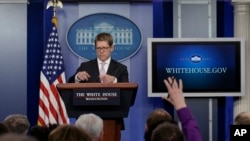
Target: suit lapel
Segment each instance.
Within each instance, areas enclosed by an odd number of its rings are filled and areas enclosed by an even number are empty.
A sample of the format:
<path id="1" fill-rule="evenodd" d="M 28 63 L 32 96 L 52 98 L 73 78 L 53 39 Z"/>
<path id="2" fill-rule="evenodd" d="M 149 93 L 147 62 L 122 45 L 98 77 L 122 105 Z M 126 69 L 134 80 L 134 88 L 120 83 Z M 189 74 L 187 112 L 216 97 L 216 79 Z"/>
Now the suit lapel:
<path id="1" fill-rule="evenodd" d="M 107 74 L 112 74 L 113 71 L 116 65 L 115 61 L 111 59 L 107 72 Z"/>
<path id="2" fill-rule="evenodd" d="M 94 71 L 91 73 L 96 74 L 97 74 L 98 77 L 99 75 L 99 70 L 98 66 L 97 59 L 95 59 L 91 61 L 92 63 L 92 69 L 90 70 Z"/>

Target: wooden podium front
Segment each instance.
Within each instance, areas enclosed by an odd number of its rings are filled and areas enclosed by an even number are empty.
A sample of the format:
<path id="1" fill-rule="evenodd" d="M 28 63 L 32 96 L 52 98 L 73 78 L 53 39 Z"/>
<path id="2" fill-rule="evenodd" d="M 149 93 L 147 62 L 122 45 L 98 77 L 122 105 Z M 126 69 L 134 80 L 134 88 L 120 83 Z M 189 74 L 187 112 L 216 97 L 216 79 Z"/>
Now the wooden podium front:
<path id="1" fill-rule="evenodd" d="M 103 119 L 104 123 L 104 141 L 120 141 L 121 135 L 121 130 L 125 129 L 123 122 L 123 118 L 128 117 L 130 107 L 134 105 L 135 98 L 137 92 L 138 84 L 134 83 L 75 83 L 67 83 L 65 84 L 57 84 L 57 88 L 65 104 L 67 110 L 68 116 L 74 118 L 78 118 L 81 114 L 88 113 L 94 113 L 98 115 Z"/>

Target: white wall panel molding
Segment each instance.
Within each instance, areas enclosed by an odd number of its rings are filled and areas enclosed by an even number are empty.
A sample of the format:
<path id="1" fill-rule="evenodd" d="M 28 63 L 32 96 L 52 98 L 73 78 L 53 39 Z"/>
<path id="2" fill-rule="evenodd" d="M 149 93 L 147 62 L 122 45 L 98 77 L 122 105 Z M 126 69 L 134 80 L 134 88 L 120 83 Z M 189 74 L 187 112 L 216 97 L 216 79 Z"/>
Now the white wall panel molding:
<path id="1" fill-rule="evenodd" d="M 28 3 L 28 0 L 0 0 L 0 4 L 16 4 L 20 3 L 20 4 L 24 3 Z"/>
<path id="2" fill-rule="evenodd" d="M 181 4 L 209 4 L 210 2 L 210 0 L 179 0 L 178 3 Z"/>
<path id="3" fill-rule="evenodd" d="M 232 0 L 232 3 L 250 3 L 250 0 Z"/>
<path id="4" fill-rule="evenodd" d="M 182 23 L 185 21 L 182 19 L 186 18 L 182 16 L 187 16 L 186 12 L 187 13 L 191 11 L 190 8 L 193 8 L 193 10 L 198 10 L 196 11 L 203 12 L 201 14 L 204 19 L 206 19 L 206 22 L 208 31 L 206 37 L 211 37 L 213 36 L 213 32 L 212 28 L 213 24 L 212 17 L 213 13 L 212 12 L 212 1 L 210 0 L 178 0 L 177 3 L 177 23 L 178 27 L 177 28 L 178 32 L 177 33 L 177 37 L 181 38 L 182 36 L 183 38 L 183 29 L 185 24 L 185 26 L 188 24 Z M 198 9 L 201 8 L 200 10 Z M 188 11 L 186 10 L 189 9 Z M 205 13 L 207 14 L 202 14 Z M 204 32 L 206 32 L 205 30 Z M 201 10 L 203 11 L 200 11 Z"/>

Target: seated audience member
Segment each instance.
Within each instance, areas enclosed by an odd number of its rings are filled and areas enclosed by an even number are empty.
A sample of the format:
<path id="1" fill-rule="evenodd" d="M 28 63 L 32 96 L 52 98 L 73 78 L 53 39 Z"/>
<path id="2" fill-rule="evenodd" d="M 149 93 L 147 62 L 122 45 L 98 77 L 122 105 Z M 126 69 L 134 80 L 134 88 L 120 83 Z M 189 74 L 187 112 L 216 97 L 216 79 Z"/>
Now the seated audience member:
<path id="1" fill-rule="evenodd" d="M 0 135 L 2 135 L 10 132 L 10 130 L 4 123 L 0 123 Z"/>
<path id="2" fill-rule="evenodd" d="M 87 114 L 84 114 L 79 117 L 76 121 L 75 124 L 76 126 L 81 128 L 85 130 L 90 135 L 92 139 L 92 141 L 103 141 L 103 120 L 98 115 L 91 113 Z"/>
<path id="3" fill-rule="evenodd" d="M 14 133 L 10 132 L 12 133 L 8 133 L 0 136 L 0 141 L 37 141 L 35 138 L 31 137 L 26 134 L 22 134 Z"/>
<path id="4" fill-rule="evenodd" d="M 165 121 L 167 122 L 164 122 L 159 125 L 153 130 L 151 138 L 151 141 L 184 141 L 184 137 L 182 132 L 179 127 L 175 124 L 173 124 L 169 122 Z"/>
<path id="5" fill-rule="evenodd" d="M 49 135 L 49 141 L 91 141 L 91 137 L 90 136 L 85 130 L 74 125 L 69 124 L 65 124 L 63 125 L 59 125 L 52 131 L 51 132 Z"/>
<path id="6" fill-rule="evenodd" d="M 250 125 L 250 112 L 242 112 L 240 113 L 235 117 L 234 122 L 235 125 Z"/>
<path id="7" fill-rule="evenodd" d="M 148 115 L 147 120 L 146 118 L 145 130 L 144 137 L 145 141 L 151 141 L 151 135 L 154 128 L 159 124 L 165 121 L 172 121 L 172 117 L 171 116 L 167 111 L 163 109 L 158 108 L 156 109 Z"/>
<path id="8" fill-rule="evenodd" d="M 57 127 L 57 125 L 55 124 L 47 126 L 38 126 L 38 125 L 31 127 L 29 134 L 31 136 L 35 138 L 39 141 L 48 141 L 48 137 L 51 131 Z"/>
<path id="9" fill-rule="evenodd" d="M 27 134 L 30 126 L 30 123 L 26 115 L 16 114 L 12 114 L 8 116 L 3 120 L 3 122 L 10 130 L 12 132 L 20 134 Z"/>
<path id="10" fill-rule="evenodd" d="M 167 88 L 168 92 L 168 96 L 162 97 L 164 99 L 172 104 L 175 108 L 180 121 L 182 126 L 182 130 L 185 136 L 187 141 L 202 141 L 202 138 L 198 124 L 192 115 L 190 110 L 189 109 L 186 104 L 185 99 L 183 95 L 183 87 L 182 80 L 180 79 L 178 84 L 176 79 L 173 77 L 168 77 L 168 78 L 164 80 L 165 85 Z"/>

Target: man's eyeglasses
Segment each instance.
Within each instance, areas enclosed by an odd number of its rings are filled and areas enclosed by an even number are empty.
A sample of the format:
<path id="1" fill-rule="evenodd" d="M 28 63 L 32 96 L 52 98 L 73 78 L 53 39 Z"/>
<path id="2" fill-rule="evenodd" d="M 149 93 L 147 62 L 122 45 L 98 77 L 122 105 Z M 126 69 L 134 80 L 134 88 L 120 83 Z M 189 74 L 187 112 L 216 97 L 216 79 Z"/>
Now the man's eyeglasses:
<path id="1" fill-rule="evenodd" d="M 96 47 L 96 49 L 95 47 L 96 51 L 100 52 L 101 50 L 105 51 L 109 49 L 111 47 Z"/>

